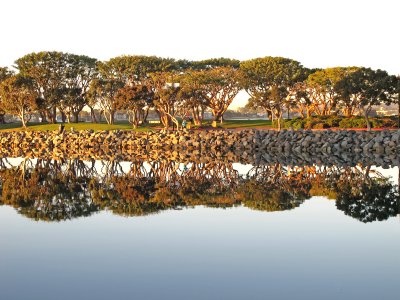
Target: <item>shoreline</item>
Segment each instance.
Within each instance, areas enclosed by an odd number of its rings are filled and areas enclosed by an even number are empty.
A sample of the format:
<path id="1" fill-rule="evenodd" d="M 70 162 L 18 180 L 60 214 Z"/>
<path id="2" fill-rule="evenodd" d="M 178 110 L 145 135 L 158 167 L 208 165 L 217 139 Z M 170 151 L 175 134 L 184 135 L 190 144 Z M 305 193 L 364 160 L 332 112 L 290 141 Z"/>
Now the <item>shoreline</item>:
<path id="1" fill-rule="evenodd" d="M 335 154 L 362 155 L 397 156 L 400 152 L 400 130 L 363 131 L 349 130 L 258 130 L 252 129 L 238 130 L 215 130 L 192 131 L 177 131 L 169 132 L 165 131 L 151 132 L 116 131 L 82 131 L 57 133 L 57 131 L 39 132 L 30 131 L 22 132 L 0 132 L 0 156 L 8 157 L 85 157 L 142 156 L 157 152 L 197 153 L 214 154 L 220 156 L 230 152 L 237 152 L 244 158 L 258 154 L 267 154 L 273 156 L 296 154 L 301 156 L 308 155 L 327 156 Z"/>

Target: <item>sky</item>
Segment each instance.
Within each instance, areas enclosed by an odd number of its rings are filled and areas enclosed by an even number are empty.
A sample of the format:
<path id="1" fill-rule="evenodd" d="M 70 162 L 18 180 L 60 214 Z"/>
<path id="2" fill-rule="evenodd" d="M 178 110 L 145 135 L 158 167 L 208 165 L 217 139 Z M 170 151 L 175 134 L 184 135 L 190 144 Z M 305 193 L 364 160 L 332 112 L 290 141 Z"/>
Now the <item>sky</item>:
<path id="1" fill-rule="evenodd" d="M 54 50 L 87 55 L 102 60 L 125 54 L 140 55 L 152 55 L 182 59 L 197 60 L 219 57 L 235 58 L 241 60 L 267 56 L 281 56 L 297 60 L 307 67 L 360 66 L 383 69 L 394 75 L 400 74 L 400 23 L 399 18 L 400 0 L 333 0 L 240 0 L 203 0 L 199 1 L 187 0 L 43 0 L 8 0 L 0 2 L 0 25 L 1 31 L 0 66 L 11 66 L 16 59 L 28 53 Z"/>

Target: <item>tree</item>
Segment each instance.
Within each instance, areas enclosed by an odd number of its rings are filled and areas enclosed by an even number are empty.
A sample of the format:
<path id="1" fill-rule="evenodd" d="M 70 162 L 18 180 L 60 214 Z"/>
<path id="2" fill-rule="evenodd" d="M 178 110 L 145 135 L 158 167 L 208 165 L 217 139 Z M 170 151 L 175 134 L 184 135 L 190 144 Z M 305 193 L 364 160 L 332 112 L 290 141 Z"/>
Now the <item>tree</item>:
<path id="1" fill-rule="evenodd" d="M 91 83 L 88 93 L 88 97 L 101 108 L 102 112 L 103 113 L 108 124 L 114 124 L 114 117 L 118 107 L 117 95 L 120 89 L 124 86 L 123 82 L 116 79 L 94 79 Z"/>
<path id="2" fill-rule="evenodd" d="M 290 92 L 289 96 L 292 101 L 294 105 L 294 111 L 298 112 L 302 118 L 307 118 L 311 117 L 313 111 L 313 107 L 308 90 L 307 84 L 303 81 L 304 82 L 299 82 L 294 85 Z"/>
<path id="3" fill-rule="evenodd" d="M 2 81 L 0 85 L 0 93 L 2 101 L 2 107 L 7 113 L 12 114 L 18 116 L 21 120 L 23 128 L 26 128 L 26 124 L 30 118 L 29 113 L 35 109 L 36 105 L 36 94 L 34 90 L 32 81 L 31 79 L 18 74 L 19 75 L 14 75 Z"/>
<path id="4" fill-rule="evenodd" d="M 143 123 L 146 117 L 146 113 L 148 112 L 147 106 L 149 102 L 153 100 L 154 96 L 151 90 L 147 86 L 141 85 L 135 85 L 131 86 L 127 83 L 123 88 L 119 89 L 116 95 L 117 105 L 118 109 L 122 109 L 127 110 L 129 118 L 129 122 L 133 125 L 134 128 L 137 128 L 141 122 Z"/>
<path id="5" fill-rule="evenodd" d="M 177 113 L 178 95 L 180 89 L 179 84 L 179 76 L 173 72 L 160 72 L 156 73 L 151 73 L 151 80 L 149 86 L 153 88 L 154 98 L 153 103 L 160 116 L 161 123 L 167 128 L 171 125 L 171 122 L 176 125 L 177 129 L 179 129 L 179 123 L 176 117 Z"/>
<path id="6" fill-rule="evenodd" d="M 9 77 L 13 74 L 12 73 L 7 67 L 0 67 L 0 82 Z"/>
<path id="7" fill-rule="evenodd" d="M 400 75 L 398 75 L 394 81 L 395 81 L 394 85 L 396 86 L 397 102 L 398 106 L 398 128 L 400 128 Z"/>
<path id="8" fill-rule="evenodd" d="M 330 115 L 336 108 L 338 99 L 337 94 L 334 86 L 348 74 L 358 69 L 355 67 L 335 67 L 333 68 L 327 68 L 322 70 L 318 70 L 315 72 L 309 75 L 306 81 L 307 86 L 307 90 L 308 96 L 311 102 L 313 114 L 314 113 L 321 116 Z M 345 114 L 352 113 L 350 111 Z"/>
<path id="9" fill-rule="evenodd" d="M 223 122 L 223 115 L 236 96 L 242 88 L 241 86 L 240 73 L 235 69 L 231 67 L 218 67 L 205 70 L 192 72 L 190 76 L 191 83 L 184 86 L 184 90 L 196 98 L 199 103 L 203 103 L 210 108 L 214 116 L 214 120 L 217 121 Z"/>
<path id="10" fill-rule="evenodd" d="M 97 60 L 83 55 L 67 54 L 67 63 L 65 80 L 65 84 L 62 101 L 61 102 L 60 109 L 68 116 L 68 122 L 70 122 L 70 116 L 73 115 L 73 122 L 77 123 L 79 114 L 85 106 L 89 104 L 89 100 L 87 96 L 91 81 L 95 78 L 97 71 L 96 64 Z"/>
<path id="11" fill-rule="evenodd" d="M 16 67 L 22 75 L 32 79 L 38 98 L 43 99 L 38 107 L 43 121 L 47 118 L 51 123 L 56 123 L 57 106 L 59 106 L 63 97 L 63 93 L 65 92 L 67 67 L 68 63 L 67 54 L 60 52 L 53 51 L 51 52 L 41 52 L 28 54 L 16 60 Z"/>
<path id="12" fill-rule="evenodd" d="M 186 68 L 189 68 L 193 70 L 208 70 L 222 67 L 226 67 L 235 69 L 239 69 L 240 65 L 240 61 L 239 60 L 226 58 L 220 57 L 222 58 L 213 58 L 200 61 L 196 61 L 190 62 L 186 65 Z"/>
<path id="13" fill-rule="evenodd" d="M 180 90 L 178 96 L 180 100 L 181 105 L 182 115 L 185 116 L 190 112 L 193 117 L 194 124 L 200 126 L 204 117 L 204 112 L 208 104 L 208 100 L 206 96 L 206 92 L 203 87 L 201 81 L 197 75 L 199 71 L 189 71 L 181 76 L 180 85 Z"/>
<path id="14" fill-rule="evenodd" d="M 400 128 L 400 75 L 395 76 L 397 77 L 392 76 L 393 84 L 396 87 L 393 102 L 397 102 L 397 106 L 398 108 L 397 112 L 398 124 L 398 128 Z"/>
<path id="15" fill-rule="evenodd" d="M 6 79 L 13 75 L 13 71 L 12 73 L 8 68 L 4 67 L 0 67 L 0 83 L 2 82 Z M 0 95 L 0 124 L 4 124 L 5 122 L 5 118 L 4 118 L 6 113 L 3 107 L 2 106 L 2 100 Z"/>
<path id="16" fill-rule="evenodd" d="M 177 66 L 174 59 L 162 58 L 154 56 L 139 56 L 121 56 L 113 58 L 108 61 L 99 63 L 98 65 L 101 78 L 108 80 L 117 80 L 123 83 L 125 87 L 119 94 L 120 109 L 126 109 L 130 115 L 131 119 L 136 115 L 136 121 L 133 122 L 136 127 L 139 123 L 138 115 L 142 115 L 144 123 L 149 109 L 153 104 L 154 87 L 151 86 L 152 82 L 151 75 L 153 73 L 164 72 L 174 70 Z M 148 91 L 147 95 L 144 91 Z M 142 97 L 142 99 L 138 99 L 138 97 Z M 144 108 L 143 115 L 142 112 L 143 107 Z"/>
<path id="17" fill-rule="evenodd" d="M 287 96 L 297 82 L 301 82 L 307 76 L 307 72 L 299 62 L 290 59 L 279 57 L 263 57 L 245 61 L 240 64 L 240 69 L 243 75 L 243 87 L 250 96 L 249 102 L 252 108 L 261 107 L 274 118 L 278 120 L 278 127 L 280 130 L 280 123 L 284 107 L 289 108 L 291 98 Z"/>
<path id="18" fill-rule="evenodd" d="M 339 81 L 335 85 L 335 90 L 341 97 L 342 101 L 347 108 L 349 105 L 358 107 L 358 108 L 363 115 L 366 121 L 368 130 L 371 130 L 371 125 L 369 121 L 369 115 L 373 105 L 378 105 L 383 102 L 386 104 L 390 104 L 396 101 L 398 88 L 396 76 L 389 76 L 386 71 L 379 70 L 373 70 L 369 68 L 360 68 L 347 74 Z"/>

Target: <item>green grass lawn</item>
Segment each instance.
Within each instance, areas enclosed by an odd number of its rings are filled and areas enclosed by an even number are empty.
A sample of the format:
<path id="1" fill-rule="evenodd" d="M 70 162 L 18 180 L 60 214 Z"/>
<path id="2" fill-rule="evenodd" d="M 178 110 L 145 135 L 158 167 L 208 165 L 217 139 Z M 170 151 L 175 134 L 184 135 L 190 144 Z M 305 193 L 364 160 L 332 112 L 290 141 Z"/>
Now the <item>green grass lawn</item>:
<path id="1" fill-rule="evenodd" d="M 83 123 L 70 123 L 72 124 L 65 123 L 65 130 L 69 131 L 73 126 L 74 130 L 94 130 L 96 131 L 101 130 L 134 130 L 131 125 L 127 122 L 118 122 L 115 124 L 111 125 L 104 123 Z M 223 124 L 218 124 L 218 128 L 228 129 L 249 128 L 255 128 L 262 127 L 271 126 L 271 121 L 263 120 L 225 120 Z M 59 124 L 28 123 L 27 130 L 32 131 L 51 131 L 58 130 Z M 5 124 L 0 124 L 0 131 L 19 131 L 23 130 L 21 123 L 9 123 Z M 149 124 L 142 127 L 137 128 L 136 131 L 146 131 L 155 130 L 162 126 L 159 124 Z M 203 123 L 206 127 L 210 126 L 211 122 L 209 121 Z"/>
<path id="2" fill-rule="evenodd" d="M 223 124 L 218 124 L 218 128 L 219 127 L 227 129 L 246 128 L 254 128 L 272 126 L 272 124 L 270 120 L 225 120 Z"/>
<path id="3" fill-rule="evenodd" d="M 132 126 L 127 122 L 118 122 L 112 125 L 105 123 L 85 123 L 65 123 L 65 130 L 70 130 L 72 126 L 76 131 L 83 130 L 96 130 L 94 131 L 103 130 L 134 130 Z M 47 130 L 51 131 L 58 130 L 60 124 L 52 124 L 32 123 L 28 123 L 27 130 L 32 131 L 47 131 Z M 9 123 L 5 124 L 0 124 L 0 131 L 19 131 L 23 130 L 21 123 Z M 153 125 L 148 125 L 145 127 L 141 127 L 136 129 L 136 131 L 148 131 L 157 126 Z"/>

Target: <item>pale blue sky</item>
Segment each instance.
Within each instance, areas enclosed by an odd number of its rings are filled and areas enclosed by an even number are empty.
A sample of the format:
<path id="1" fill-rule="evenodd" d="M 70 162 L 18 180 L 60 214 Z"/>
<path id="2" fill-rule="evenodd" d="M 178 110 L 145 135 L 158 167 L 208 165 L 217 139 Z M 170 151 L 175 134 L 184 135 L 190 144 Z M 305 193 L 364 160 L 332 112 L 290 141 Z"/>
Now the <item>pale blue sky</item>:
<path id="1" fill-rule="evenodd" d="M 304 0 L 278 0 L 274 1 L 262 0 L 229 1 L 213 0 L 192 1 L 186 0 L 147 0 L 143 1 L 105 0 L 94 1 L 82 0 L 10 0 L 1 2 L 0 28 L 2 28 L 0 52 L 0 66 L 12 65 L 16 58 L 33 51 L 56 50 L 88 55 L 103 60 L 123 54 L 139 54 L 198 60 L 213 57 L 228 57 L 242 60 L 266 56 L 283 56 L 298 60 L 307 67 L 362 66 L 387 70 L 391 74 L 400 74 L 400 24 L 398 14 L 400 10 L 400 1 L 393 0 L 365 1 L 350 0 L 320 1 Z"/>

